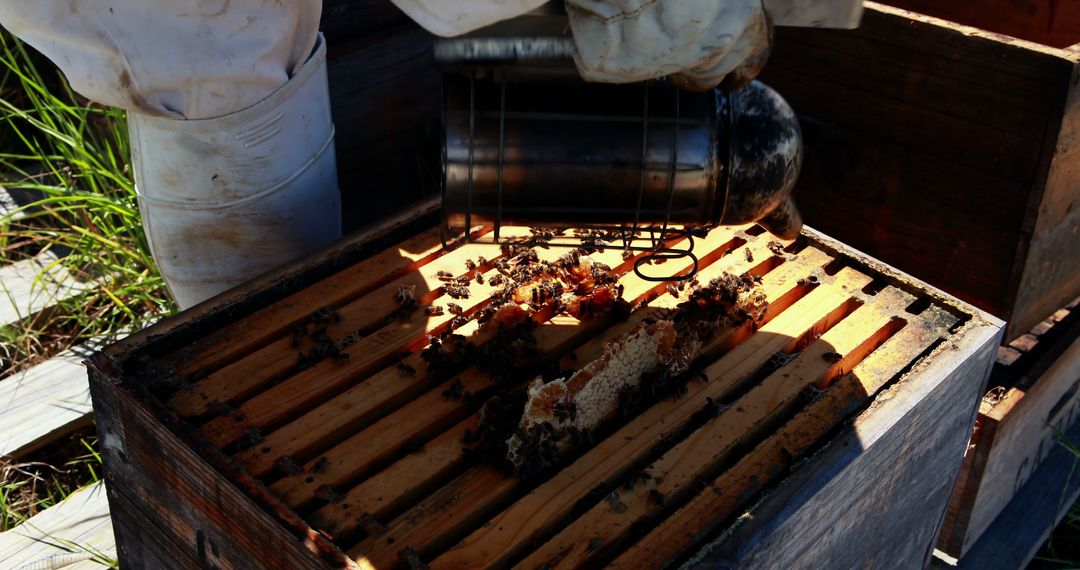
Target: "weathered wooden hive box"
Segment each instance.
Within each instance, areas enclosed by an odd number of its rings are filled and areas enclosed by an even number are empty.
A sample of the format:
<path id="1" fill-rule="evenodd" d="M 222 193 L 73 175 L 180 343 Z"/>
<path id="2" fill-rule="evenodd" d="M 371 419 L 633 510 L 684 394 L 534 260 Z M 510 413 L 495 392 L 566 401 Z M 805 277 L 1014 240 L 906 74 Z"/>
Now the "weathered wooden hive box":
<path id="1" fill-rule="evenodd" d="M 570 462 L 524 481 L 463 450 L 486 398 L 510 388 L 494 378 L 489 362 L 457 361 L 430 368 L 423 354 L 431 339 L 451 327 L 481 348 L 504 339 L 507 332 L 480 326 L 474 318 L 489 301 L 502 252 L 499 246 L 475 243 L 447 250 L 440 245 L 431 203 L 411 214 L 358 234 L 312 259 L 271 274 L 109 347 L 90 361 L 91 382 L 121 563 L 130 568 L 366 568 L 595 567 L 658 568 L 690 562 L 722 562 L 758 568 L 801 567 L 921 566 L 931 552 L 1002 330 L 1002 322 L 809 229 L 794 243 L 779 244 L 757 227 L 720 228 L 696 240 L 700 282 L 728 273 L 757 276 L 769 302 L 764 318 L 708 340 L 681 394 L 660 398 L 585 438 Z M 572 370 L 594 360 L 654 308 L 676 306 L 690 290 L 642 279 L 633 270 L 635 260 L 610 247 L 586 256 L 613 268 L 624 298 L 638 307 L 626 318 L 583 319 L 537 311 L 527 360 Z M 471 280 L 468 297 L 448 293 L 446 273 Z M 395 298 L 404 286 L 423 307 L 404 312 Z M 540 247 L 537 257 L 551 260 L 565 251 Z"/>
<path id="2" fill-rule="evenodd" d="M 1080 4 L 1050 0 L 888 0 L 886 5 L 867 1 L 860 28 L 849 31 L 777 28 L 774 51 L 761 78 L 784 95 L 801 118 L 807 154 L 795 195 L 809 225 L 1008 321 L 1005 341 L 1020 336 L 1080 294 L 1080 65 Z"/>
<path id="3" fill-rule="evenodd" d="M 989 390 L 981 402 L 974 430 L 949 505 L 938 548 L 953 557 L 963 558 L 1029 480 L 1055 447 L 1060 446 L 1059 439 L 1076 423 L 1080 409 L 1080 299 L 1076 299 L 1029 332 L 1000 348 L 989 381 Z M 1053 520 L 1040 521 L 1048 534 Z"/>
<path id="4" fill-rule="evenodd" d="M 841 32 L 799 29 L 777 29 L 775 52 L 762 78 L 781 91 L 800 115 L 808 154 L 796 194 L 810 225 L 1007 320 L 1006 342 L 981 408 L 943 528 L 939 548 L 957 558 L 967 552 L 1055 445 L 1055 428 L 1065 431 L 1076 421 L 1077 331 L 1059 312 L 1080 293 L 1080 5 L 1042 0 L 990 0 L 962 1 L 886 0 L 885 4 L 867 3 L 860 29 Z"/>

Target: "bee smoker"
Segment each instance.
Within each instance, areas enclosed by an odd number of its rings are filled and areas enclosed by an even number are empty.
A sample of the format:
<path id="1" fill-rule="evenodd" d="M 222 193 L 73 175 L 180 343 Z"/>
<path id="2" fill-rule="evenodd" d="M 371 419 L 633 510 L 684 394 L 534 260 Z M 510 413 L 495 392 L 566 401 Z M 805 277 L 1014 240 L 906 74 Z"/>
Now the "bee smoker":
<path id="1" fill-rule="evenodd" d="M 755 222 L 782 239 L 796 238 L 803 223 L 790 195 L 801 166 L 802 146 L 798 122 L 790 106 L 772 89 L 756 81 L 733 91 L 685 92 L 661 80 L 620 86 L 580 81 L 560 38 L 498 38 L 494 40 L 457 39 L 436 45 L 436 56 L 444 63 L 442 179 L 444 234 L 462 235 L 477 225 L 494 225 L 493 239 L 499 240 L 498 228 L 507 224 L 611 232 L 621 238 L 623 247 L 665 257 L 690 257 L 697 266 L 691 250 L 695 230 Z M 582 246 L 581 239 L 552 239 L 551 245 Z"/>

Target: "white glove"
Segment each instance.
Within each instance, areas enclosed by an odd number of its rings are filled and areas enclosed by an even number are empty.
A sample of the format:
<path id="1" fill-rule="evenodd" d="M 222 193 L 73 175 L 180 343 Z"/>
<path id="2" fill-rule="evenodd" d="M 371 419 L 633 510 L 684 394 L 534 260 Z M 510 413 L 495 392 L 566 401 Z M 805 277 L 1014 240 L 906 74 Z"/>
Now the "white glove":
<path id="1" fill-rule="evenodd" d="M 749 82 L 760 70 L 768 56 L 771 34 L 761 0 L 565 0 L 575 44 L 575 59 L 579 72 L 586 80 L 615 83 L 633 82 L 667 75 L 680 87 L 699 91 L 713 88 L 731 73 L 733 84 Z"/>
<path id="2" fill-rule="evenodd" d="M 77 92 L 94 101 L 144 114 L 182 119 L 197 119 L 215 117 L 238 111 L 256 103 L 286 83 L 292 73 L 306 61 L 315 45 L 322 0 L 294 0 L 272 3 L 265 0 L 34 0 L 0 0 L 0 24 L 56 62 Z"/>

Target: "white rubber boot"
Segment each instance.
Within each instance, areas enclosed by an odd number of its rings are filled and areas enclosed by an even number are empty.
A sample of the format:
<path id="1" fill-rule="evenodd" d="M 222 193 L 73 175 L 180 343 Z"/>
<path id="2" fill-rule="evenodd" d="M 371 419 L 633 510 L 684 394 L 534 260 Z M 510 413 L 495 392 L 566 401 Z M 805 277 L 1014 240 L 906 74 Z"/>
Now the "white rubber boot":
<path id="1" fill-rule="evenodd" d="M 140 207 L 151 251 L 171 293 L 182 310 L 341 237 L 340 203 L 333 145 L 334 131 L 330 114 L 324 39 L 320 36 L 312 56 L 287 83 L 261 101 L 241 111 L 212 119 L 176 120 L 129 113 L 132 160 Z"/>

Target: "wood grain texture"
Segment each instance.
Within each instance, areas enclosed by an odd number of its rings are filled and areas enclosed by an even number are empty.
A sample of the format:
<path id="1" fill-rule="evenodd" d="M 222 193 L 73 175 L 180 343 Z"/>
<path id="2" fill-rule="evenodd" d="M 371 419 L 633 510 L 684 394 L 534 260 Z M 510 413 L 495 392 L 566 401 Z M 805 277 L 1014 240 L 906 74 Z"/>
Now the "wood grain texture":
<path id="1" fill-rule="evenodd" d="M 315 311 L 326 306 L 341 306 L 417 268 L 444 253 L 437 230 L 429 230 L 396 244 L 309 287 L 302 289 L 273 305 L 240 319 L 188 345 L 161 359 L 161 365 L 182 376 L 192 376 L 213 371 L 270 341 L 289 332 Z M 205 413 L 205 408 L 199 408 L 188 413 Z"/>
<path id="2" fill-rule="evenodd" d="M 1080 479 L 1075 472 L 1076 456 L 1057 443 L 1043 462 L 967 553 L 955 566 L 960 570 L 1006 570 L 1026 567 L 1080 495 Z M 1062 434 L 1069 441 L 1080 441 L 1080 422 Z"/>
<path id="3" fill-rule="evenodd" d="M 707 537 L 716 527 L 749 502 L 777 474 L 793 466 L 793 458 L 809 448 L 829 431 L 833 425 L 858 409 L 881 388 L 883 382 L 894 377 L 911 359 L 916 358 L 928 343 L 946 334 L 947 326 L 955 317 L 932 310 L 921 318 L 915 318 L 847 374 L 836 379 L 835 383 L 820 398 L 801 411 L 784 426 L 752 449 L 730 469 L 714 480 L 708 481 L 697 497 L 654 528 L 617 558 L 611 565 L 617 568 L 629 568 L 639 564 L 657 566 L 688 555 L 693 544 Z"/>
<path id="4" fill-rule="evenodd" d="M 1008 35 L 1057 48 L 1064 48 L 1080 43 L 1080 5 L 1074 2 L 1058 2 L 1050 0 L 886 0 L 887 4 L 994 32 Z"/>
<path id="5" fill-rule="evenodd" d="M 706 561 L 735 563 L 753 568 L 833 566 L 848 567 L 906 565 L 915 569 L 927 564 L 972 422 L 976 403 L 981 394 L 1002 330 L 1002 323 L 978 319 L 965 326 L 961 340 L 948 340 L 885 392 L 877 397 L 872 407 L 812 459 L 808 465 L 829 465 L 826 469 L 801 468 L 778 489 L 764 497 L 754 508 L 754 519 L 742 519 L 715 546 Z M 967 359 L 948 358 L 949 354 L 971 354 Z M 901 535 L 889 531 L 898 528 L 906 529 Z"/>
<path id="6" fill-rule="evenodd" d="M 455 316 L 449 309 L 438 315 L 428 315 L 422 310 L 414 311 L 404 319 L 391 319 L 392 314 L 401 307 L 393 298 L 401 285 L 395 282 L 341 309 L 339 322 L 331 323 L 325 332 L 335 344 L 355 332 L 379 326 L 340 351 L 347 356 L 344 360 L 326 358 L 289 376 L 280 383 L 262 391 L 238 407 L 235 413 L 213 419 L 202 427 L 202 432 L 213 444 L 223 447 L 235 442 L 249 429 L 267 429 L 308 410 L 335 393 L 343 391 L 353 383 L 391 364 L 404 353 L 420 351 L 427 344 L 426 335 L 435 334 L 448 326 Z M 202 381 L 213 381 L 224 390 L 231 390 L 243 379 L 263 379 L 258 383 L 265 386 L 285 373 L 297 371 L 297 353 L 290 347 L 292 340 L 286 337 L 245 359 Z M 428 305 L 437 298 L 441 304 L 450 300 L 441 297 L 443 285 L 435 273 L 453 268 L 460 274 L 471 275 L 463 269 L 467 256 L 499 256 L 499 246 L 490 245 L 454 251 L 422 267 L 416 295 L 421 305 Z M 469 314 L 486 305 L 498 288 L 488 282 L 471 285 L 469 298 L 455 301 Z M 432 294 L 419 294 L 426 289 Z"/>
<path id="7" fill-rule="evenodd" d="M 121 554 L 127 566 L 317 568 L 397 565 L 402 548 L 414 546 L 424 561 L 433 561 L 461 540 L 491 548 L 478 561 L 512 562 L 529 555 L 534 542 L 559 534 L 562 517 L 578 518 L 637 465 L 655 462 L 672 503 L 658 510 L 644 502 L 647 518 L 697 503 L 695 475 L 717 476 L 764 440 L 772 462 L 767 499 L 754 508 L 754 518 L 765 524 L 788 524 L 776 505 L 802 504 L 798 500 L 769 502 L 786 484 L 775 487 L 774 477 L 789 478 L 783 468 L 800 457 L 782 452 L 790 442 L 810 442 L 795 450 L 813 450 L 835 433 L 837 416 L 820 415 L 769 440 L 808 402 L 795 396 L 803 386 L 841 376 L 826 393 L 839 394 L 850 366 L 862 366 L 881 383 L 890 381 L 884 367 L 866 368 L 905 328 L 874 350 L 891 333 L 890 320 L 913 295 L 932 310 L 971 319 L 929 358 L 942 360 L 937 369 L 921 364 L 876 400 L 850 430 L 880 456 L 869 466 L 885 490 L 869 499 L 878 510 L 908 498 L 897 474 L 883 468 L 890 453 L 922 453 L 939 434 L 939 425 L 918 424 L 928 437 L 888 440 L 914 416 L 946 425 L 958 421 L 936 403 L 957 395 L 935 384 L 972 384 L 971 377 L 955 371 L 973 366 L 969 359 L 992 358 L 991 346 L 1002 324 L 808 229 L 806 241 L 783 251 L 755 232 L 717 231 L 716 256 L 706 256 L 703 273 L 747 269 L 761 277 L 771 303 L 761 328 L 743 326 L 708 343 L 703 352 L 704 377 L 692 379 L 681 399 L 657 401 L 632 418 L 621 418 L 600 434 L 595 445 L 560 471 L 526 485 L 461 453 L 461 434 L 475 424 L 475 405 L 450 407 L 439 386 L 407 387 L 422 394 L 397 401 L 390 378 L 369 395 L 388 398 L 349 420 L 322 430 L 317 421 L 304 422 L 316 433 L 295 432 L 274 444 L 297 450 L 303 474 L 280 477 L 276 470 L 258 482 L 236 459 L 251 459 L 243 450 L 230 458 L 193 425 L 159 403 L 176 389 L 157 382 L 152 361 L 232 321 L 251 315 L 379 251 L 354 240 L 315 262 L 297 265 L 256 288 L 226 295 L 226 307 L 201 307 L 108 349 L 92 361 L 92 389 L 100 410 L 100 429 L 113 495 Z M 821 459 L 825 451 L 790 476 L 818 483 L 816 498 L 828 496 L 842 512 L 863 514 L 865 504 L 844 494 L 872 477 L 864 473 L 853 488 L 842 476 L 856 460 L 841 454 L 839 462 Z M 371 379 L 387 367 L 373 367 L 316 396 L 296 388 L 297 409 L 277 408 L 264 416 L 269 436 Z M 901 550 L 933 534 L 923 531 L 943 494 L 930 493 L 921 499 L 921 517 L 903 518 L 904 526 L 887 529 L 873 516 L 825 521 L 838 528 L 861 528 L 866 518 L 870 533 L 889 534 Z M 589 359 L 606 324 L 586 332 L 568 320 L 538 327 L 538 343 L 551 348 L 551 358 L 572 350 Z M 613 552 L 567 560 L 601 561 L 620 554 L 615 545 L 633 542 L 646 531 L 591 516 L 579 524 L 611 534 Z M 717 430 L 697 413 L 708 399 L 751 399 Z M 654 298 L 644 309 L 677 302 L 663 284 L 626 282 L 628 296 Z M 783 374 L 757 373 L 778 351 L 804 351 L 786 372 L 801 377 L 790 386 Z M 468 538 L 496 520 L 521 528 L 520 534 L 496 531 L 484 542 Z M 806 542 L 834 549 L 825 529 L 801 529 Z M 914 455 L 916 463 L 930 465 L 950 450 L 943 448 Z M 400 242 L 400 232 L 374 233 L 385 247 Z M 845 399 L 834 404 L 846 414 L 858 406 Z M 887 311 L 874 300 L 899 295 Z M 893 355 L 892 366 L 904 366 L 911 358 Z M 712 512 L 709 525 L 728 524 Z M 824 357 L 839 346 L 846 354 Z M 920 491 L 932 484 L 919 478 Z"/>
<path id="8" fill-rule="evenodd" d="M 1022 333 L 1080 292 L 1075 210 L 1068 205 L 1080 201 L 1074 137 L 1076 50 L 1053 48 L 878 4 L 867 2 L 861 28 L 848 32 L 801 29 L 777 29 L 775 49 L 761 78 L 782 93 L 800 116 L 807 154 L 795 195 L 808 224 L 1011 322 L 1006 340 Z M 1062 257 L 1056 267 L 1049 264 L 1055 255 Z"/>
<path id="9" fill-rule="evenodd" d="M 270 487 L 294 508 L 312 500 L 317 489 L 325 485 L 336 488 L 388 458 L 404 444 L 424 442 L 423 434 L 433 434 L 454 425 L 470 413 L 469 406 L 464 402 L 446 398 L 442 395 L 452 381 L 448 380 L 365 429 L 358 431 L 306 465 L 302 473 L 283 478 Z M 542 325 L 535 331 L 540 358 L 559 357 L 599 331 L 605 323 L 597 322 L 571 327 L 564 321 L 557 321 L 546 326 Z M 589 257 L 603 263 L 615 263 L 623 274 L 620 278 L 626 298 L 636 300 L 663 286 L 641 279 L 631 272 L 632 261 L 622 261 L 621 251 L 609 249 L 602 253 L 595 253 Z M 472 393 L 491 388 L 497 381 L 473 366 L 457 376 L 464 392 Z M 718 232 L 702 244 L 707 251 L 729 244 L 729 234 Z"/>
<path id="10" fill-rule="evenodd" d="M 417 397 L 434 387 L 435 380 L 418 354 L 414 353 L 402 360 L 414 373 L 404 377 L 397 365 L 384 369 L 307 413 L 267 435 L 259 445 L 236 456 L 237 460 L 258 478 L 267 475 L 276 461 L 285 456 L 302 463 L 311 459 L 314 453 L 342 440 L 348 431 L 359 432 L 397 406 L 404 404 L 406 396 Z M 630 275 L 623 278 L 624 294 L 632 301 L 652 292 L 658 287 Z M 479 346 L 491 339 L 491 330 L 480 331 L 474 320 L 456 331 Z M 594 256 L 597 260 L 614 266 L 613 270 L 618 273 L 629 272 L 633 263 L 613 251 Z M 722 248 L 732 244 L 725 233 L 708 238 L 699 246 L 707 250 L 713 247 Z M 482 384 L 474 372 L 470 380 Z M 441 395 L 444 387 L 432 391 Z M 705 256 L 702 266 L 712 260 Z M 542 315 L 534 315 L 535 319 L 543 320 Z M 544 255 L 553 255 L 555 251 L 547 251 Z"/>
<path id="11" fill-rule="evenodd" d="M 693 383 L 685 396 L 674 402 L 657 402 L 515 504 L 513 508 L 499 515 L 499 520 L 523 520 L 515 513 L 543 513 L 547 517 L 562 512 L 587 493 L 624 473 L 637 460 L 642 459 L 661 439 L 663 434 L 675 432 L 690 419 L 707 397 L 718 400 L 772 356 L 805 334 L 858 290 L 871 281 L 865 276 L 846 269 L 798 301 L 790 308 L 759 328 L 758 332 L 703 370 L 709 381 Z M 390 550 L 384 546 L 386 540 L 393 539 L 395 545 L 411 545 L 421 552 L 427 552 L 456 543 L 456 536 L 478 519 L 492 515 L 517 488 L 520 481 L 489 467 L 478 467 L 469 471 L 387 525 L 387 534 L 361 542 L 348 553 L 379 567 L 392 562 L 401 546 Z"/>
<path id="12" fill-rule="evenodd" d="M 1007 413 L 1000 410 L 989 415 L 988 420 L 994 424 L 994 435 L 992 440 L 977 443 L 986 447 L 986 457 L 976 493 L 970 506 L 967 525 L 961 542 L 954 541 L 947 553 L 961 558 L 990 525 L 1056 446 L 1056 434 L 1074 423 L 1080 413 L 1080 399 L 1076 396 L 1080 384 L 1080 338 L 1070 347 L 1030 390 L 1009 395 L 1016 401 L 1006 403 Z"/>
<path id="13" fill-rule="evenodd" d="M 103 567 L 91 561 L 91 552 L 70 548 L 71 544 L 80 545 L 109 557 L 116 557 L 116 548 L 104 484 L 100 481 L 76 491 L 61 502 L 39 513 L 13 529 L 0 533 L 0 559 L 6 568 L 44 568 L 46 564 L 66 565 L 83 563 L 98 568 Z"/>
<path id="14" fill-rule="evenodd" d="M 697 490 L 698 482 L 717 471 L 740 443 L 749 450 L 773 417 L 790 408 L 798 395 L 816 383 L 830 383 L 837 376 L 847 372 L 888 337 L 878 333 L 915 298 L 897 289 L 887 289 L 849 314 L 834 315 L 839 324 L 826 323 L 827 331 L 797 355 L 792 362 L 769 375 L 745 395 L 731 403 L 714 418 L 643 469 L 651 480 L 615 490 L 613 496 L 623 506 L 615 510 L 609 502 L 601 502 L 531 553 L 521 564 L 530 568 L 547 564 L 554 568 L 596 567 L 604 557 L 625 547 L 632 531 L 656 520 L 666 509 L 689 500 Z M 474 533 L 431 564 L 435 568 L 479 567 L 503 563 L 521 553 L 535 538 L 508 517 L 496 517 L 495 524 Z M 536 530 L 552 524 L 531 513 L 517 519 L 520 523 Z M 840 362 L 831 362 L 824 357 L 828 352 L 842 355 Z"/>
<path id="15" fill-rule="evenodd" d="M 113 513 L 123 523 L 117 525 L 117 543 L 121 545 L 120 564 L 132 568 L 152 567 L 153 560 L 166 560 L 170 568 L 204 568 L 214 565 L 221 568 L 251 568 L 259 565 L 280 568 L 323 570 L 328 566 L 319 559 L 325 555 L 339 567 L 349 567 L 348 561 L 334 555 L 333 548 L 313 534 L 292 534 L 283 523 L 290 521 L 273 517 L 234 486 L 220 479 L 219 472 L 174 434 L 127 391 L 103 376 L 111 367 L 106 357 L 98 354 L 92 367 L 91 386 L 110 495 L 124 498 L 111 501 Z M 139 550 L 124 550 L 128 547 L 136 548 L 143 533 L 160 538 L 151 544 L 166 550 L 154 552 L 152 560 L 142 558 Z M 139 534 L 124 535 L 128 530 Z"/>
<path id="16" fill-rule="evenodd" d="M 403 322 L 391 319 L 400 306 L 394 299 L 401 287 L 412 287 L 415 298 L 422 304 L 427 304 L 444 295 L 444 283 L 437 275 L 444 271 L 456 276 L 471 273 L 463 267 L 470 256 L 484 255 L 496 259 L 500 254 L 498 246 L 487 245 L 474 249 L 459 248 L 432 259 L 398 278 L 366 291 L 365 295 L 335 309 L 336 316 L 325 324 L 325 333 L 334 343 L 358 331 L 363 336 L 360 340 L 342 350 L 350 359 L 344 363 L 325 358 L 298 375 L 307 377 L 328 375 L 326 370 L 334 370 L 335 374 L 361 375 L 367 366 L 376 366 L 403 349 L 400 345 L 408 339 L 447 322 L 454 317 L 449 312 L 429 318 L 421 312 L 415 313 Z M 300 353 L 312 353 L 316 340 L 307 334 L 297 338 L 293 330 L 279 328 L 273 340 L 246 353 L 239 359 L 211 373 L 191 386 L 176 393 L 167 404 L 183 417 L 205 414 L 216 404 L 237 403 L 267 385 L 299 369 Z M 461 302 L 470 307 L 482 302 L 483 298 L 473 298 Z M 324 297 L 309 297 L 309 304 L 319 303 Z"/>
<path id="17" fill-rule="evenodd" d="M 1058 313 L 1061 317 L 1048 319 L 1046 326 L 1039 326 L 1024 337 L 1034 338 L 1029 349 L 1012 362 L 1004 363 L 999 359 L 991 374 L 991 384 L 1002 387 L 991 391 L 1003 394 L 997 398 L 982 398 L 975 428 L 953 491 L 938 548 L 954 558 L 962 558 L 992 521 L 1018 491 L 1055 445 L 1056 434 L 1075 421 L 1080 405 L 1077 395 L 1080 385 L 1080 316 L 1065 309 Z"/>
<path id="18" fill-rule="evenodd" d="M 1035 182 L 1044 185 L 1028 253 L 1016 291 L 1016 300 L 1007 333 L 1010 337 L 1030 329 L 1080 293 L 1080 191 L 1080 43 L 1067 53 L 1068 68 L 1057 81 L 1048 84 L 1046 88 L 1066 93 L 1057 126 L 1047 130 L 1043 173 Z M 1072 4 L 1074 10 L 1080 15 L 1080 10 Z"/>
<path id="19" fill-rule="evenodd" d="M 104 340 L 74 348 L 59 354 L 43 363 L 0 380 L 0 455 L 17 459 L 56 440 L 64 435 L 92 423 L 92 411 L 86 370 L 81 361 L 105 344 Z"/>
<path id="20" fill-rule="evenodd" d="M 95 285 L 81 282 L 62 265 L 57 254 L 50 250 L 43 252 L 32 258 L 24 259 L 8 265 L 0 266 L 0 326 L 4 326 L 28 319 L 40 312 Z"/>
<path id="21" fill-rule="evenodd" d="M 402 504 L 420 496 L 424 489 L 430 489 L 464 461 L 465 456 L 461 441 L 465 429 L 475 428 L 479 418 L 474 414 L 425 445 L 347 492 L 340 502 L 326 505 L 311 518 L 313 525 L 338 535 L 355 531 L 362 516 L 366 513 L 375 520 L 384 520 Z M 674 306 L 677 302 L 676 298 L 664 294 L 648 303 L 650 309 L 637 311 L 627 322 L 613 326 L 601 336 L 587 342 L 574 350 L 576 362 L 588 362 L 600 355 L 603 345 L 633 330 L 637 323 L 651 315 L 653 309 Z M 767 249 L 760 239 L 735 250 L 711 264 L 701 268 L 702 278 L 718 275 L 725 271 L 739 273 L 752 266 L 743 252 L 747 249 L 757 252 L 756 260 L 765 258 Z M 799 277 L 792 277 L 791 267 L 782 266 L 766 276 L 765 284 L 790 283 Z M 819 251 L 811 249 L 800 254 L 806 264 L 821 266 L 831 259 Z M 773 297 L 781 296 L 774 291 Z"/>

